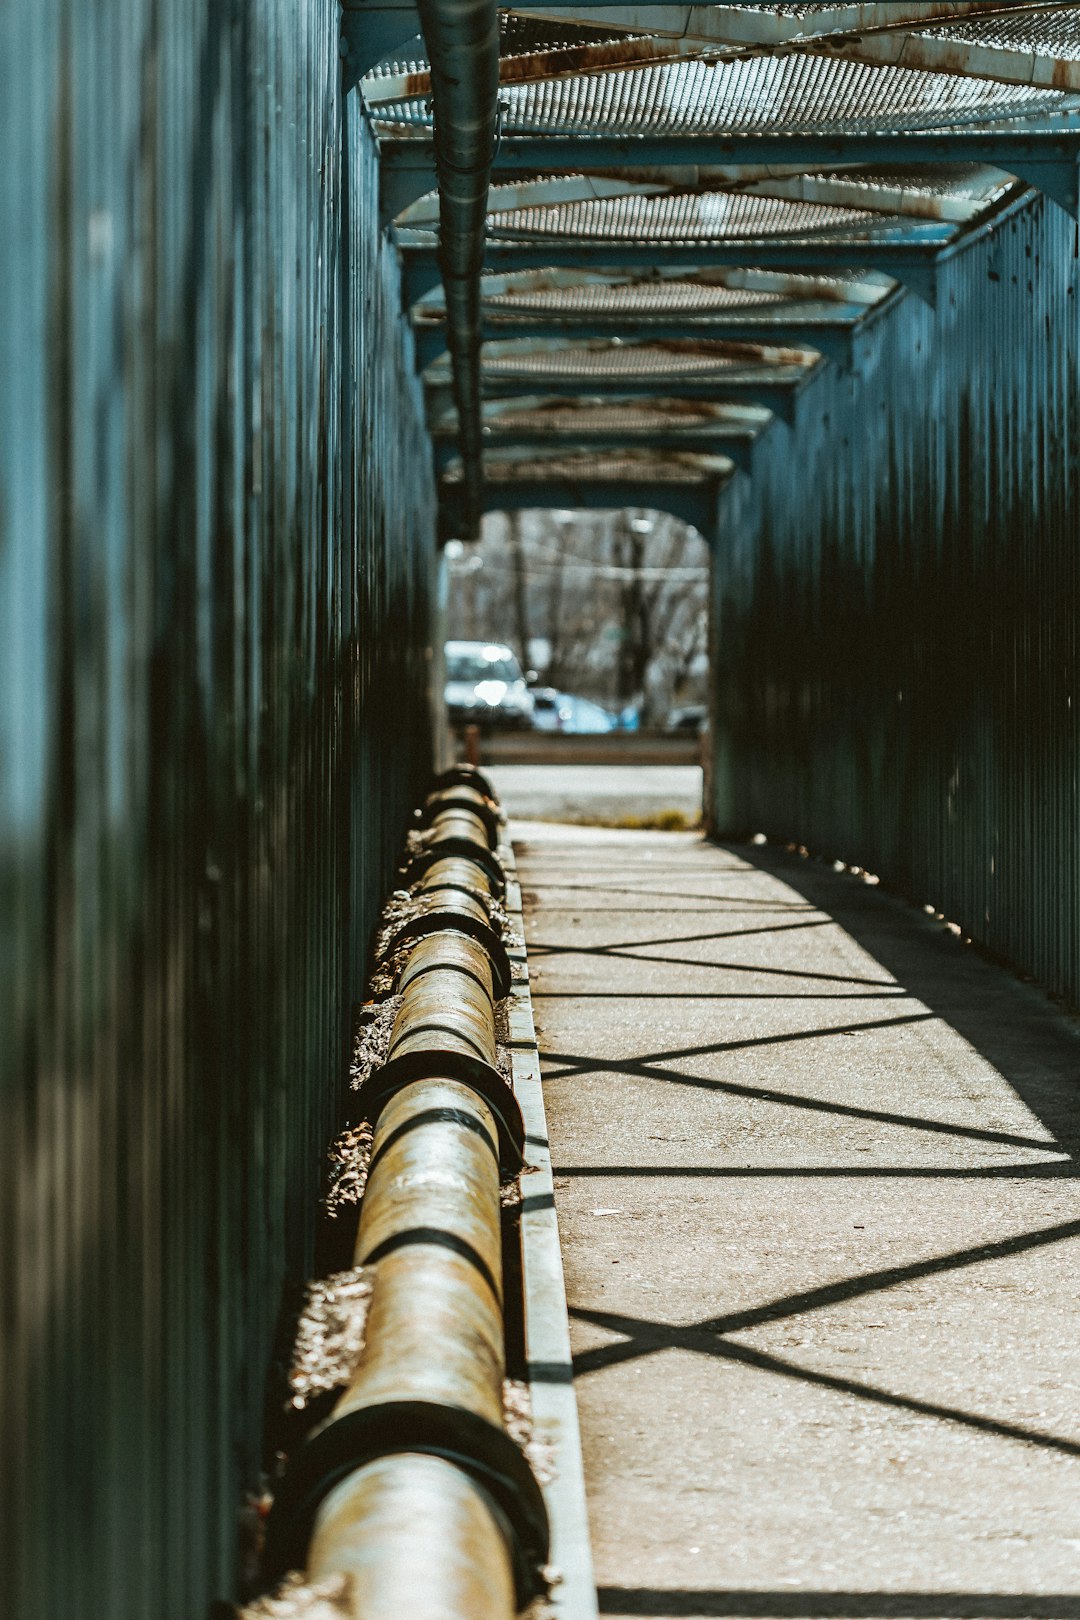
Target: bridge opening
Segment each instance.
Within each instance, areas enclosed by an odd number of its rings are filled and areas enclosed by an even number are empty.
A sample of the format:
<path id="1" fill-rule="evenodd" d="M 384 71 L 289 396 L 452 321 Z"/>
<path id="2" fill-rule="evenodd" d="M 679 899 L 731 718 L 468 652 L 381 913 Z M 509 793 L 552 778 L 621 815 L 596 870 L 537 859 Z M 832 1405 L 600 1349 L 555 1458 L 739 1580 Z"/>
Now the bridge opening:
<path id="1" fill-rule="evenodd" d="M 485 765 L 511 815 L 641 825 L 696 826 L 701 822 L 703 763 L 708 747 L 709 656 L 709 547 L 702 536 L 680 519 L 664 512 L 629 508 L 494 512 L 485 517 L 478 543 L 451 542 L 447 550 L 447 713 L 458 754 Z M 510 646 L 528 682 L 503 688 L 477 684 L 492 648 Z"/>

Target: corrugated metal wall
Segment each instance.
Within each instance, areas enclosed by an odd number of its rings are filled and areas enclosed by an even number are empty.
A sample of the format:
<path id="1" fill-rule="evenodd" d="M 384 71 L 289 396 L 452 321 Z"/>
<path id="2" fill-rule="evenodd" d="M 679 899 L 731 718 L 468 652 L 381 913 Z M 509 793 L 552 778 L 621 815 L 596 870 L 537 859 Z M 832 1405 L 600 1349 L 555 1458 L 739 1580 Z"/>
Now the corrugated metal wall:
<path id="1" fill-rule="evenodd" d="M 776 428 L 760 447 L 752 484 L 741 478 L 723 498 L 715 580 L 717 719 L 714 813 L 718 828 L 765 831 L 870 869 L 961 924 L 972 936 L 1075 1001 L 1080 1000 L 1080 696 L 1076 680 L 1080 615 L 1078 281 L 1075 226 L 1052 204 L 1036 199 L 941 270 L 937 314 L 909 296 L 883 320 L 857 376 L 831 371 L 801 399 L 796 431 Z"/>
<path id="2" fill-rule="evenodd" d="M 309 1273 L 309 1224 L 372 913 L 428 755 L 427 639 L 434 498 L 418 388 L 399 331 L 396 268 L 377 236 L 375 155 L 354 103 L 340 99 L 337 6 L 330 0 L 118 0 L 110 5 L 9 0 L 1 10 L 0 323 L 0 1035 L 4 1343 L 3 1612 L 23 1620 L 191 1620 L 233 1587 L 238 1500 L 258 1476 L 266 1363 L 285 1278 Z"/>

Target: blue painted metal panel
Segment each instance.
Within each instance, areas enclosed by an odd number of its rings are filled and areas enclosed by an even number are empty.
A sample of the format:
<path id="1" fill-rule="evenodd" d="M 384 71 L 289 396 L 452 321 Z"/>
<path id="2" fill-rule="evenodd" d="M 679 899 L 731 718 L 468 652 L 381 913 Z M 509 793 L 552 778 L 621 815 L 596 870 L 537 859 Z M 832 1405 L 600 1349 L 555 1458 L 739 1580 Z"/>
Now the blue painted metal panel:
<path id="1" fill-rule="evenodd" d="M 108 6 L 10 0 L 2 10 L 0 389 L 0 1215 L 5 1241 L 3 1382 L 4 1612 L 25 1619 L 191 1620 L 234 1587 L 238 1503 L 260 1477 L 262 1408 L 272 1333 L 288 1279 L 307 1276 L 317 1168 L 332 1125 L 369 925 L 428 752 L 427 648 L 434 509 L 431 463 L 393 257 L 378 235 L 374 141 L 340 96 L 336 3 L 123 0 Z"/>
<path id="2" fill-rule="evenodd" d="M 908 297 L 875 323 L 859 375 L 825 371 L 799 401 L 795 430 L 770 434 L 756 449 L 753 481 L 736 481 L 722 497 L 716 564 L 717 725 L 714 812 L 718 826 L 765 831 L 868 868 L 958 922 L 966 932 L 1074 1001 L 1080 1001 L 1080 693 L 1078 689 L 1080 356 L 1075 228 L 1056 207 L 1036 199 L 942 267 L 937 315 Z"/>

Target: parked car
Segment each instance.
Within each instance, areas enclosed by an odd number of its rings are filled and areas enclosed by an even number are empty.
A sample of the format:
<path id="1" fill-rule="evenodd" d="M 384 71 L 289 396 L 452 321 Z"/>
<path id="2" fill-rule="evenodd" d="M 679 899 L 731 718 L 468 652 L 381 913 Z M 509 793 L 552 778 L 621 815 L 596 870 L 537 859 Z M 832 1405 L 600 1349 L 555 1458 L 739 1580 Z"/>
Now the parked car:
<path id="1" fill-rule="evenodd" d="M 617 729 L 618 725 L 617 719 L 609 710 L 590 700 L 575 696 L 569 696 L 571 714 L 563 729 L 568 732 L 585 733 L 604 733 Z"/>
<path id="2" fill-rule="evenodd" d="M 591 700 L 546 687 L 534 689 L 534 711 L 533 724 L 535 729 L 568 733 L 604 733 L 618 728 L 618 719 L 609 711 Z"/>
<path id="3" fill-rule="evenodd" d="M 533 717 L 533 728 L 542 731 L 558 731 L 566 729 L 567 722 L 572 716 L 572 704 L 567 695 L 551 687 L 539 687 L 533 689 L 534 708 Z"/>
<path id="4" fill-rule="evenodd" d="M 527 729 L 533 724 L 534 699 L 511 648 L 503 644 L 453 640 L 445 644 L 446 687 L 445 698 L 451 724 L 461 726 L 473 724 L 490 729 Z"/>
<path id="5" fill-rule="evenodd" d="M 708 710 L 705 704 L 692 704 L 674 708 L 669 712 L 665 729 L 670 733 L 691 733 L 698 736 L 705 728 L 708 720 Z"/>

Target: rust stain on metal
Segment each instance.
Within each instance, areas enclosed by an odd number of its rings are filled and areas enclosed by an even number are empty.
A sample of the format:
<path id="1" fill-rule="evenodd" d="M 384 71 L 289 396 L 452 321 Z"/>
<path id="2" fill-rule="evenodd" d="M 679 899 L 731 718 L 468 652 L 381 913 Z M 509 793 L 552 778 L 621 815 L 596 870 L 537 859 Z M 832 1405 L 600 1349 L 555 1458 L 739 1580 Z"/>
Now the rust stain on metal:
<path id="1" fill-rule="evenodd" d="M 685 47 L 678 41 L 666 41 L 645 36 L 619 39 L 599 44 L 591 44 L 504 58 L 500 61 L 500 84 L 513 84 L 626 67 L 649 65 L 685 53 Z"/>

